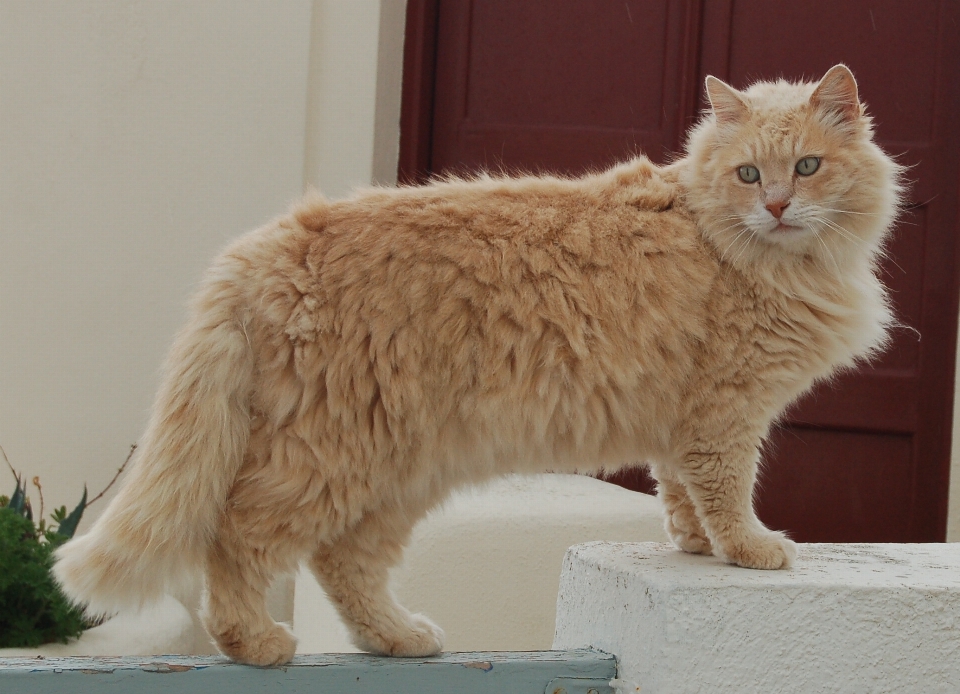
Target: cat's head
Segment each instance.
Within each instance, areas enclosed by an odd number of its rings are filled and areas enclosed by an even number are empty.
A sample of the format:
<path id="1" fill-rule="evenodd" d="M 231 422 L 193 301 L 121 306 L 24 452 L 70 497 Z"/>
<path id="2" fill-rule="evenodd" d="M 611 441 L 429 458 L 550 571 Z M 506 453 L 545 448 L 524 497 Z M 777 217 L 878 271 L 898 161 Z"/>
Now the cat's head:
<path id="1" fill-rule="evenodd" d="M 899 182 L 901 168 L 873 143 L 871 122 L 859 99 L 856 81 L 848 68 L 837 64 L 818 83 L 760 82 L 741 92 L 713 77 L 707 77 L 706 88 L 711 107 L 689 136 L 686 159 L 680 173 L 688 205 L 697 217 L 704 234 L 729 261 L 742 266 L 765 262 L 782 263 L 812 257 L 839 267 L 852 257 L 875 257 L 898 210 L 901 188 Z"/>

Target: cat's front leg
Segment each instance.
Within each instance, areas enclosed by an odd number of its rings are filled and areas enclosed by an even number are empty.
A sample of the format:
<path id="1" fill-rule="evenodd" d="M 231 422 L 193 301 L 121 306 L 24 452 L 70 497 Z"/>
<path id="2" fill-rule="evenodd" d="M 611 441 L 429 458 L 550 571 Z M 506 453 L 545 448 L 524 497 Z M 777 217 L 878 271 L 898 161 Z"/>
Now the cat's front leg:
<path id="1" fill-rule="evenodd" d="M 664 468 L 657 465 L 651 465 L 651 471 L 658 484 L 658 497 L 663 505 L 665 518 L 664 524 L 666 533 L 678 548 L 689 553 L 702 554 L 712 554 L 712 545 L 697 515 L 695 505 L 687 493 L 685 486 Z"/>
<path id="2" fill-rule="evenodd" d="M 753 509 L 752 498 L 759 454 L 755 446 L 745 446 L 719 450 L 700 449 L 689 451 L 682 459 L 677 472 L 694 506 L 712 545 L 713 553 L 728 562 L 748 568 L 763 569 L 790 568 L 797 555 L 796 545 L 782 533 L 768 530 L 757 518 Z"/>

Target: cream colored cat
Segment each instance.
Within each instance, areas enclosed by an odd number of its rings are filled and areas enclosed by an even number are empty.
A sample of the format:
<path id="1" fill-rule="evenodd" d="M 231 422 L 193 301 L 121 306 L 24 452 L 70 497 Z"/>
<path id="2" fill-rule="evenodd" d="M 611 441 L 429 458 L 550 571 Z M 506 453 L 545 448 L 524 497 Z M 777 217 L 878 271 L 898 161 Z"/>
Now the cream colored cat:
<path id="1" fill-rule="evenodd" d="M 155 409 L 126 485 L 88 533 L 60 549 L 55 573 L 69 596 L 99 613 L 156 598 L 201 570 L 207 578 L 205 623 L 222 650 L 234 660 L 263 666 L 289 661 L 295 638 L 264 609 L 264 592 L 274 575 L 294 569 L 305 556 L 362 649 L 404 657 L 440 652 L 443 632 L 428 620 L 399 606 L 388 589 L 387 569 L 398 562 L 413 525 L 455 488 L 512 471 L 615 469 L 649 460 L 665 507 L 667 533 L 683 551 L 715 554 L 743 567 L 775 569 L 791 565 L 794 543 L 758 522 L 751 503 L 761 442 L 783 409 L 814 383 L 882 347 L 892 314 L 876 269 L 881 247 L 899 208 L 899 168 L 875 145 L 849 69 L 837 65 L 817 84 L 759 83 L 742 93 L 711 77 L 706 84 L 712 108 L 690 134 L 686 157 L 663 169 L 643 157 L 584 178 L 525 177 L 443 181 L 423 187 L 366 190 L 339 202 L 310 196 L 289 215 L 237 240 L 215 262 L 169 355 Z"/>

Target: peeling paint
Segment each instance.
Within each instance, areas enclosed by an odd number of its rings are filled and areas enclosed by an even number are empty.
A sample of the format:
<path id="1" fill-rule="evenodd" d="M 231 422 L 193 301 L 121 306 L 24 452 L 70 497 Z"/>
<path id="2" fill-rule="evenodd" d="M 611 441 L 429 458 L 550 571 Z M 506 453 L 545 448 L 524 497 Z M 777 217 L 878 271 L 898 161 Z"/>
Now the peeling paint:
<path id="1" fill-rule="evenodd" d="M 486 661 L 476 662 L 464 663 L 463 666 L 469 668 L 473 668 L 482 670 L 488 672 L 492 670 L 494 666 L 492 662 Z"/>
<path id="2" fill-rule="evenodd" d="M 151 663 L 143 666 L 141 669 L 146 672 L 157 673 L 161 674 L 176 673 L 191 671 L 195 669 L 192 665 L 180 665 L 164 663 Z"/>

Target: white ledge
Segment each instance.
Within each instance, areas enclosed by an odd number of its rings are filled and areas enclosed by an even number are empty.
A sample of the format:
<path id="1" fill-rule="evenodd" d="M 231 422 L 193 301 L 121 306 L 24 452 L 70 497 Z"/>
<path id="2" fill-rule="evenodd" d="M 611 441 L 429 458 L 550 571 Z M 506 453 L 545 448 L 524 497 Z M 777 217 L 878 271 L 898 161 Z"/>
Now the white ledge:
<path id="1" fill-rule="evenodd" d="M 565 558 L 559 593 L 554 648 L 594 647 L 618 656 L 620 690 L 647 694 L 699 692 L 899 692 L 957 692 L 960 680 L 960 544 L 802 544 L 795 568 L 784 571 L 754 571 L 726 565 L 715 558 L 685 554 L 664 543 L 623 544 L 598 542 L 572 547 Z"/>

